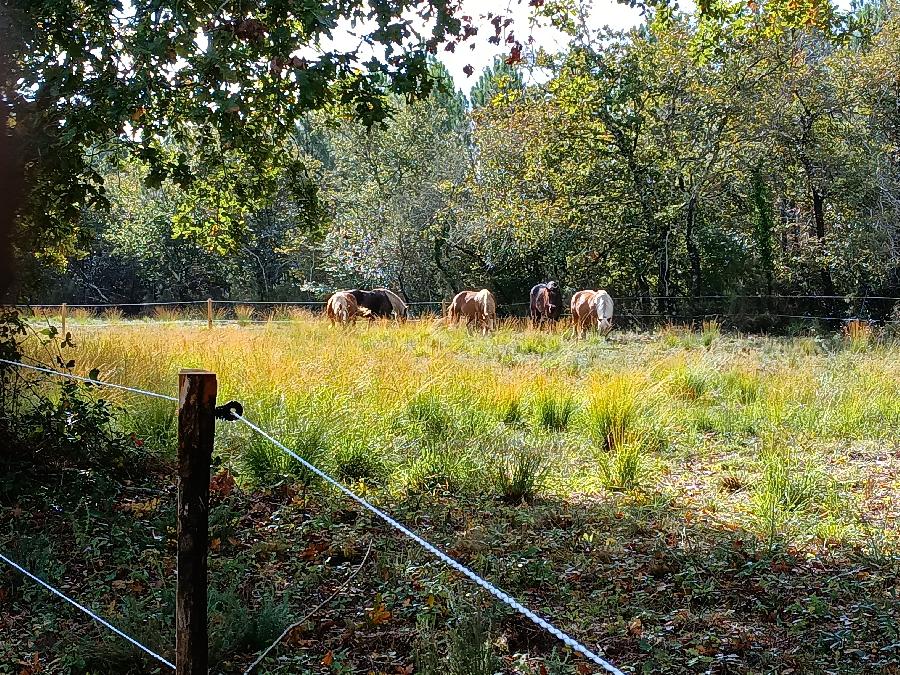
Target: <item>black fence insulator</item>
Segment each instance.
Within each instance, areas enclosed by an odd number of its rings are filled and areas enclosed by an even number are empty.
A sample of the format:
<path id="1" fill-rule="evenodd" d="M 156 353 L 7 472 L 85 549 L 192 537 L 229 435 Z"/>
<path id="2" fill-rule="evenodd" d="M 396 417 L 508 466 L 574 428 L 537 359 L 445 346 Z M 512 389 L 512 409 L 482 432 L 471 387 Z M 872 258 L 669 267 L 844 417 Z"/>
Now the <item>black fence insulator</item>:
<path id="1" fill-rule="evenodd" d="M 230 401 L 225 404 L 215 407 L 215 418 L 227 421 L 236 421 L 238 418 L 234 415 L 242 416 L 244 411 L 242 404 L 236 401 Z"/>

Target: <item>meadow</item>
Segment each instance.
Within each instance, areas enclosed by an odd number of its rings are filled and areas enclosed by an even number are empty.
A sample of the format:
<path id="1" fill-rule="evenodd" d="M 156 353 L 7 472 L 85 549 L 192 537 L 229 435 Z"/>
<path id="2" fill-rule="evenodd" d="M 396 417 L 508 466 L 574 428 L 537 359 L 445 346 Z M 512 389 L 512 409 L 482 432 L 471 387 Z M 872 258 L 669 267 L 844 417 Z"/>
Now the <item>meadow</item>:
<path id="1" fill-rule="evenodd" d="M 698 330 L 677 326 L 575 342 L 566 332 L 536 332 L 509 321 L 488 338 L 439 326 L 432 320 L 332 328 L 315 316 L 296 311 L 270 322 L 206 326 L 123 321 L 119 318 L 72 317 L 74 372 L 98 370 L 100 379 L 175 395 L 179 368 L 204 368 L 218 374 L 220 402 L 238 399 L 253 422 L 569 632 L 629 672 L 897 672 L 900 661 L 900 522 L 900 344 L 865 328 L 846 334 L 787 338 L 730 334 L 711 321 Z M 211 569 L 219 604 L 212 600 L 217 672 L 234 672 L 329 590 L 338 590 L 337 599 L 294 631 L 263 672 L 592 673 L 585 663 L 347 503 L 290 458 L 242 425 L 219 422 L 216 441 Z M 104 390 L 117 407 L 117 422 L 155 462 L 146 475 L 110 492 L 106 510 L 124 533 L 151 528 L 158 540 L 135 534 L 95 546 L 97 555 L 132 561 L 113 569 L 119 592 L 135 596 L 112 608 L 162 650 L 170 650 L 172 481 L 175 411 L 171 403 Z M 98 519 L 88 507 L 85 519 L 60 517 L 57 536 L 31 558 L 49 561 L 63 541 L 93 542 Z M 98 638 L 79 634 L 43 649 L 79 654 L 88 669 Z M 9 519 L 0 537 L 14 549 L 37 520 Z M 122 672 L 150 667 L 124 650 L 111 648 Z M 55 348 L 27 342 L 32 357 L 47 363 Z M 349 571 L 360 563 L 374 566 L 340 588 Z M 101 564 L 78 583 L 107 578 Z M 94 586 L 97 602 L 110 597 Z"/>

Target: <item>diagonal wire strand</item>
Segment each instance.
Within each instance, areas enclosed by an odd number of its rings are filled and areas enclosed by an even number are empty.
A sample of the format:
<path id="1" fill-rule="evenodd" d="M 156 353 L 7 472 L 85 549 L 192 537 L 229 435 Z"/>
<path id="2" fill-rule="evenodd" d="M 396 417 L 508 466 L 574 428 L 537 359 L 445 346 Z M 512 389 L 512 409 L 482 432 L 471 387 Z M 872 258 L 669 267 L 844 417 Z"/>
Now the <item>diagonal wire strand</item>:
<path id="1" fill-rule="evenodd" d="M 537 625 L 557 638 L 575 651 L 581 654 L 613 675 L 624 675 L 621 671 L 582 644 L 563 632 L 507 594 L 409 529 L 294 452 L 262 429 L 239 414 L 232 412 L 233 418 L 239 420 L 258 433 L 358 504 L 415 542 L 443 562 L 465 576 L 492 595 L 520 613 Z"/>
<path id="2" fill-rule="evenodd" d="M 36 582 L 49 591 L 72 605 L 93 619 L 168 667 L 175 671 L 175 665 L 114 626 L 107 621 L 90 610 L 64 594 L 46 582 L 22 567 L 4 555 L 0 553 L 0 559 L 27 577 Z"/>
<path id="3" fill-rule="evenodd" d="M 33 370 L 46 373 L 65 378 L 102 386 L 131 392 L 151 397 L 172 401 L 178 401 L 176 397 L 108 382 L 80 376 L 49 368 L 31 365 L 5 359 L 0 359 L 0 363 Z"/>

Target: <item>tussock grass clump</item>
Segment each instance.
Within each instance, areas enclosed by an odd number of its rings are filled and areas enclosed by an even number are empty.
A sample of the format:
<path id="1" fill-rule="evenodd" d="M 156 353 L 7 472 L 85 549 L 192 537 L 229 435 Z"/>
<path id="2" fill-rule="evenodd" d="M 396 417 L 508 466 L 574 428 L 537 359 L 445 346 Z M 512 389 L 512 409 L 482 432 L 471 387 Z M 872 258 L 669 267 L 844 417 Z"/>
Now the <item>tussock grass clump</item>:
<path id="1" fill-rule="evenodd" d="M 452 402 L 435 390 L 427 390 L 417 394 L 409 400 L 400 419 L 401 423 L 413 434 L 422 438 L 439 440 L 448 437 L 454 429 L 453 408 Z"/>
<path id="2" fill-rule="evenodd" d="M 762 471 L 752 499 L 754 512 L 766 533 L 772 537 L 798 515 L 813 507 L 823 497 L 827 490 L 823 474 L 809 461 L 801 459 L 796 448 L 777 436 L 777 432 L 769 431 L 763 435 L 760 459 Z"/>
<path id="3" fill-rule="evenodd" d="M 531 501 L 543 487 L 548 476 L 550 465 L 550 458 L 553 448 L 543 448 L 531 446 L 518 439 L 507 439 L 495 448 L 492 472 L 497 491 L 504 501 L 513 504 Z"/>
<path id="4" fill-rule="evenodd" d="M 315 483 L 319 478 L 301 463 L 264 438 L 253 433 L 239 451 L 238 463 L 244 478 L 254 487 L 264 487 L 273 485 L 286 479 L 291 479 L 306 487 Z M 299 456 L 322 469 L 330 450 L 328 439 L 324 428 L 318 423 L 304 420 L 292 428 L 280 434 L 283 443 Z"/>
<path id="5" fill-rule="evenodd" d="M 715 320 L 706 320 L 701 323 L 700 338 L 700 342 L 704 347 L 709 348 L 715 340 L 719 338 L 721 334 L 721 326 L 719 322 Z"/>
<path id="6" fill-rule="evenodd" d="M 631 490 L 639 487 L 649 468 L 647 455 L 661 445 L 661 439 L 657 432 L 649 428 L 643 420 L 645 402 L 639 402 L 639 389 L 633 378 L 621 373 L 604 382 L 594 384 L 585 416 L 588 431 L 595 444 L 594 458 L 604 486 L 612 490 Z"/>
<path id="7" fill-rule="evenodd" d="M 421 615 L 417 632 L 419 636 L 414 647 L 414 656 L 417 674 L 426 675 L 492 675 L 502 671 L 502 662 L 493 652 L 490 624 L 482 612 L 471 610 L 457 617 L 446 639 L 439 635 L 434 626 L 434 616 L 427 614 Z M 441 658 L 442 653 L 447 655 Z"/>
<path id="8" fill-rule="evenodd" d="M 367 445 L 358 443 L 354 443 L 336 451 L 334 460 L 336 478 L 348 483 L 364 483 L 370 486 L 379 486 L 385 482 L 389 473 L 387 466 L 378 451 Z"/>
<path id="9" fill-rule="evenodd" d="M 548 334 L 532 332 L 528 332 L 525 336 L 520 339 L 516 345 L 516 349 L 519 353 L 524 354 L 545 355 L 557 352 L 562 348 L 562 340 L 560 335 L 552 333 Z"/>
<path id="10" fill-rule="evenodd" d="M 762 385 L 757 374 L 741 368 L 734 368 L 722 374 L 721 379 L 722 391 L 727 397 L 745 405 L 751 404 L 757 401 L 762 390 Z"/>
<path id="11" fill-rule="evenodd" d="M 637 388 L 632 378 L 625 375 L 616 375 L 603 382 L 597 382 L 591 387 L 589 400 L 585 413 L 585 423 L 590 436 L 603 450 L 613 451 L 632 434 L 640 414 L 637 396 Z"/>
<path id="12" fill-rule="evenodd" d="M 644 435 L 631 435 L 622 440 L 617 441 L 614 450 L 595 452 L 595 457 L 601 480 L 603 484 L 607 489 L 615 491 L 628 491 L 639 487 L 642 483 L 648 468 L 646 457 L 647 452 L 651 445 L 649 438 Z"/>
<path id="13" fill-rule="evenodd" d="M 466 494 L 481 484 L 482 470 L 465 449 L 455 444 L 448 444 L 439 447 L 429 446 L 422 448 L 418 456 L 403 469 L 403 481 L 406 491 L 410 494 L 433 494 L 437 493 Z"/>
<path id="14" fill-rule="evenodd" d="M 68 310 L 67 314 L 69 319 L 78 322 L 87 322 L 96 318 L 96 314 L 94 310 L 90 308 L 74 308 Z"/>
<path id="15" fill-rule="evenodd" d="M 711 389 L 712 381 L 710 375 L 707 371 L 697 368 L 681 366 L 672 373 L 669 380 L 669 391 L 678 398 L 689 401 L 696 401 L 703 398 Z"/>
<path id="16" fill-rule="evenodd" d="M 571 420 L 578 409 L 578 404 L 574 396 L 562 394 L 544 389 L 538 394 L 533 403 L 536 421 L 540 428 L 552 432 L 561 432 L 567 429 Z"/>
<path id="17" fill-rule="evenodd" d="M 870 322 L 857 319 L 845 323 L 842 332 L 845 344 L 852 352 L 862 352 L 866 351 L 874 344 L 875 340 L 874 330 Z"/>
<path id="18" fill-rule="evenodd" d="M 255 307 L 248 305 L 236 305 L 234 308 L 235 317 L 239 323 L 249 323 L 255 318 L 256 312 Z"/>
<path id="19" fill-rule="evenodd" d="M 174 321 L 181 320 L 184 316 L 182 310 L 176 305 L 157 305 L 152 307 L 152 319 L 159 321 Z"/>
<path id="20" fill-rule="evenodd" d="M 109 322 L 114 323 L 122 321 L 124 318 L 124 314 L 123 310 L 117 307 L 106 308 L 103 312 L 102 317 L 103 320 Z"/>
<path id="21" fill-rule="evenodd" d="M 510 394 L 499 398 L 496 404 L 496 408 L 500 421 L 506 425 L 515 428 L 522 428 L 525 424 L 525 419 L 527 412 L 526 408 L 520 396 L 515 394 Z"/>

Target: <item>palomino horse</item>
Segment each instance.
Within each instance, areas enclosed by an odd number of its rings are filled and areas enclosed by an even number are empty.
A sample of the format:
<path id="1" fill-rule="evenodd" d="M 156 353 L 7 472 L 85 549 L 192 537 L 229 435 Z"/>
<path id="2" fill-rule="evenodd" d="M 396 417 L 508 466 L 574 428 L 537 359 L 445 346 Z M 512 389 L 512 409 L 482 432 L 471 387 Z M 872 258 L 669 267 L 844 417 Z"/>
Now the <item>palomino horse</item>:
<path id="1" fill-rule="evenodd" d="M 563 307 L 562 294 L 556 281 L 550 281 L 535 285 L 530 291 L 530 316 L 534 327 L 539 327 L 546 322 L 553 324 L 559 319 Z"/>
<path id="2" fill-rule="evenodd" d="M 463 291 L 457 294 L 451 302 L 448 312 L 448 325 L 458 324 L 464 317 L 468 328 L 473 325 L 477 328 L 480 324 L 483 335 L 494 329 L 496 325 L 496 303 L 493 295 L 487 288 L 480 291 Z"/>
<path id="3" fill-rule="evenodd" d="M 329 319 L 333 327 L 337 321 L 344 327 L 351 321 L 355 323 L 358 310 L 357 302 L 354 296 L 348 291 L 338 291 L 329 297 L 326 306 L 326 315 Z"/>
<path id="4" fill-rule="evenodd" d="M 610 295 L 604 290 L 584 290 L 574 293 L 571 302 L 571 311 L 576 338 L 583 337 L 588 329 L 595 325 L 601 334 L 606 335 L 612 330 L 613 306 L 613 301 Z"/>

